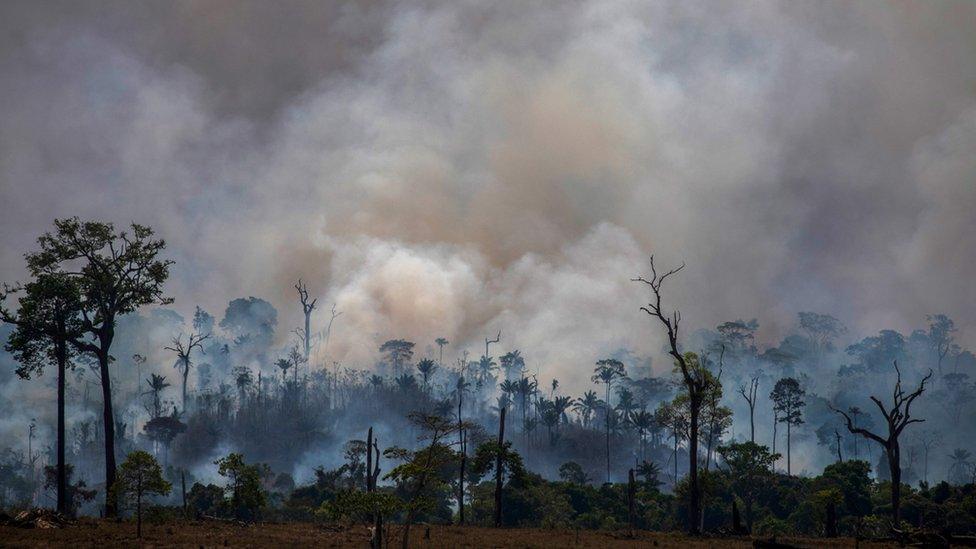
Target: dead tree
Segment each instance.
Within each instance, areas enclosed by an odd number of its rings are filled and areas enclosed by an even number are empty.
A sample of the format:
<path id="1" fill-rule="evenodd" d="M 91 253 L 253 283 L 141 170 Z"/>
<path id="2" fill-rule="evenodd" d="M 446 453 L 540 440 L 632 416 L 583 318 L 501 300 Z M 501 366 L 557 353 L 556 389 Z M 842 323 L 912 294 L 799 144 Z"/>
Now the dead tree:
<path id="1" fill-rule="evenodd" d="M 308 363 L 311 347 L 311 340 L 310 321 L 312 313 L 315 308 L 317 302 L 317 298 L 309 301 L 309 295 L 306 286 L 300 278 L 294 287 L 298 292 L 300 302 L 302 306 L 304 317 L 304 330 L 299 335 L 304 347 L 304 358 L 306 363 Z"/>
<path id="2" fill-rule="evenodd" d="M 889 466 L 891 481 L 891 497 L 893 528 L 898 528 L 900 517 L 901 473 L 899 438 L 906 427 L 911 424 L 924 422 L 924 419 L 911 418 L 910 409 L 913 401 L 923 393 L 926 387 L 926 382 L 932 377 L 933 373 L 931 369 L 922 379 L 914 391 L 906 393 L 902 386 L 901 373 L 896 360 L 894 366 L 897 378 L 892 395 L 892 402 L 890 408 L 886 408 L 879 398 L 873 396 L 869 397 L 879 409 L 887 424 L 888 432 L 886 437 L 856 426 L 848 413 L 832 407 L 833 411 L 843 416 L 847 427 L 850 432 L 876 442 L 885 450 Z"/>
<path id="3" fill-rule="evenodd" d="M 485 340 L 485 347 L 486 349 L 484 357 L 488 357 L 490 356 L 489 352 L 489 348 L 490 344 L 494 343 L 498 343 L 500 340 L 501 331 L 499 331 L 495 338 L 490 340 L 486 337 Z"/>
<path id="4" fill-rule="evenodd" d="M 182 381 L 182 409 L 185 411 L 187 407 L 187 384 L 189 371 L 191 367 L 191 353 L 195 347 L 205 354 L 203 350 L 202 342 L 210 338 L 212 334 L 201 335 L 191 332 L 189 340 L 185 345 L 182 341 L 182 334 L 172 339 L 172 346 L 163 347 L 178 354 L 178 358 L 177 367 L 181 367 Z"/>
<path id="5" fill-rule="evenodd" d="M 654 264 L 654 256 L 650 257 L 650 266 L 653 277 L 649 280 L 641 276 L 632 280 L 648 285 L 652 291 L 651 300 L 646 306 L 641 307 L 642 311 L 659 320 L 666 330 L 669 344 L 669 354 L 673 357 L 681 375 L 681 380 L 688 394 L 689 416 L 688 447 L 690 464 L 689 469 L 690 494 L 688 520 L 690 534 L 696 535 L 700 534 L 701 500 L 701 490 L 698 472 L 698 449 L 701 411 L 710 383 L 700 362 L 695 366 L 680 352 L 678 339 L 681 314 L 676 310 L 670 313 L 665 313 L 662 307 L 662 286 L 666 279 L 682 270 L 685 264 L 659 275 Z"/>
<path id="6" fill-rule="evenodd" d="M 748 403 L 750 414 L 750 441 L 755 443 L 755 430 L 754 413 L 757 401 L 759 379 L 758 375 L 751 378 L 748 388 L 740 385 L 739 392 Z"/>

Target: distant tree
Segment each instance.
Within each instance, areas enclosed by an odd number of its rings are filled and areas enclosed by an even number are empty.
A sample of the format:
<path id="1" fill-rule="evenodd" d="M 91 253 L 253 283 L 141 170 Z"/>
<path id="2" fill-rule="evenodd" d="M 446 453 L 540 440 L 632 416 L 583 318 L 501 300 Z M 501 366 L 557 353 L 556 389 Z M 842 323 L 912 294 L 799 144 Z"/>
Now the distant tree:
<path id="1" fill-rule="evenodd" d="M 205 354 L 202 343 L 206 340 L 210 338 L 210 334 L 200 335 L 191 331 L 187 343 L 182 342 L 183 335 L 182 333 L 172 339 L 172 345 L 163 348 L 172 351 L 176 353 L 178 358 L 176 366 L 181 369 L 182 379 L 182 396 L 181 407 L 185 412 L 187 404 L 187 387 L 188 377 L 191 366 L 191 355 L 194 349 L 199 349 L 201 353 Z"/>
<path id="2" fill-rule="evenodd" d="M 590 479 L 581 466 L 577 463 L 573 461 L 564 463 L 560 466 L 558 471 L 559 477 L 562 481 L 582 486 L 588 483 Z"/>
<path id="3" fill-rule="evenodd" d="M 282 383 L 284 384 L 287 380 L 287 371 L 293 366 L 292 361 L 286 358 L 283 358 L 276 360 L 275 364 L 282 372 Z"/>
<path id="4" fill-rule="evenodd" d="M 773 390 L 770 394 L 770 398 L 774 405 L 774 409 L 779 422 L 785 423 L 787 427 L 787 474 L 791 476 L 791 435 L 792 427 L 803 423 L 802 409 L 806 404 L 803 399 L 805 392 L 795 378 L 783 378 L 776 382 Z"/>
<path id="5" fill-rule="evenodd" d="M 75 516 L 82 503 L 93 500 L 97 492 L 96 490 L 87 488 L 87 483 L 83 480 L 79 480 L 73 484 L 71 480 L 73 475 L 74 467 L 69 464 L 65 464 L 65 509 L 59 511 L 70 517 Z M 50 489 L 57 489 L 59 482 L 59 473 L 57 467 L 46 466 L 45 469 L 45 488 Z"/>
<path id="6" fill-rule="evenodd" d="M 957 330 L 952 319 L 943 314 L 937 314 L 935 315 L 926 315 L 926 319 L 929 323 L 928 338 L 936 355 L 939 375 L 941 376 L 943 371 L 942 365 L 947 354 L 952 350 L 954 338 L 953 335 Z"/>
<path id="7" fill-rule="evenodd" d="M 610 449 L 610 418 L 612 411 L 610 403 L 611 387 L 615 381 L 626 376 L 624 365 L 618 360 L 609 358 L 598 361 L 591 380 L 595 383 L 600 383 L 604 384 L 606 398 L 604 404 L 605 409 L 606 425 L 605 433 L 606 437 L 606 454 L 607 482 L 611 482 Z"/>
<path id="8" fill-rule="evenodd" d="M 424 358 L 418 362 L 416 366 L 422 378 L 425 391 L 429 391 L 429 380 L 436 371 L 438 367 L 434 361 L 428 358 Z"/>
<path id="9" fill-rule="evenodd" d="M 798 315 L 800 327 L 817 349 L 818 357 L 822 356 L 823 352 L 831 349 L 833 341 L 838 337 L 846 333 L 846 327 L 837 319 L 828 314 L 822 314 L 811 312 L 800 312 Z"/>
<path id="10" fill-rule="evenodd" d="M 68 495 L 68 467 L 65 455 L 66 440 L 65 427 L 65 388 L 67 371 L 73 368 L 71 360 L 75 355 L 78 340 L 83 337 L 80 296 L 78 285 L 69 277 L 57 274 L 37 276 L 34 280 L 17 289 L 6 288 L 0 289 L 0 321 L 15 325 L 4 347 L 21 365 L 16 372 L 21 379 L 29 379 L 32 374 L 41 375 L 46 364 L 54 364 L 57 368 L 57 393 L 56 474 L 57 510 L 64 514 L 70 514 Z M 10 311 L 3 306 L 8 292 L 23 290 L 16 313 Z"/>
<path id="11" fill-rule="evenodd" d="M 731 443 L 717 447 L 717 452 L 721 457 L 724 464 L 724 469 L 730 477 L 733 492 L 742 500 L 745 510 L 747 527 L 751 531 L 753 527 L 754 517 L 753 511 L 756 498 L 765 485 L 769 483 L 772 477 L 772 466 L 781 456 L 771 452 L 768 447 L 758 445 L 753 442 L 742 443 Z"/>
<path id="12" fill-rule="evenodd" d="M 653 414 L 645 410 L 641 410 L 630 415 L 630 421 L 637 431 L 639 440 L 639 460 L 644 461 L 646 454 L 646 435 L 655 426 L 655 419 Z"/>
<path id="13" fill-rule="evenodd" d="M 165 388 L 171 386 L 165 380 L 164 376 L 155 374 L 151 374 L 147 381 L 149 389 L 145 394 L 152 394 L 152 405 L 147 411 L 150 413 L 151 419 L 162 416 L 162 406 L 161 393 Z"/>
<path id="14" fill-rule="evenodd" d="M 500 365 L 505 374 L 505 378 L 508 380 L 519 377 L 525 366 L 524 360 L 519 350 L 513 350 L 500 357 Z"/>
<path id="15" fill-rule="evenodd" d="M 480 387 L 488 386 L 493 384 L 495 377 L 492 373 L 497 369 L 497 365 L 493 358 L 486 355 L 482 355 L 477 364 L 478 379 L 477 382 Z"/>
<path id="16" fill-rule="evenodd" d="M 233 373 L 235 384 L 238 390 L 239 398 L 239 405 L 243 406 L 246 397 L 247 391 L 252 385 L 254 381 L 251 370 L 248 368 L 239 366 L 234 368 Z"/>
<path id="17" fill-rule="evenodd" d="M 739 392 L 747 402 L 749 408 L 750 422 L 750 441 L 755 443 L 755 408 L 757 400 L 759 381 L 759 376 L 753 376 L 750 380 L 748 387 L 744 385 L 740 385 Z"/>
<path id="18" fill-rule="evenodd" d="M 578 399 L 573 405 L 574 410 L 579 414 L 582 423 L 584 427 L 590 427 L 590 423 L 593 416 L 601 404 L 600 400 L 595 391 L 589 390 L 584 393 L 584 396 Z"/>
<path id="19" fill-rule="evenodd" d="M 901 371 L 895 361 L 896 383 L 893 391 L 891 404 L 888 408 L 875 396 L 870 397 L 877 407 L 886 421 L 887 427 L 887 437 L 855 425 L 850 415 L 842 410 L 831 408 L 844 417 L 849 431 L 878 443 L 884 449 L 888 462 L 891 481 L 891 500 L 893 527 L 898 528 L 900 517 L 901 471 L 900 449 L 899 438 L 906 427 L 911 424 L 923 422 L 924 419 L 912 418 L 910 414 L 911 405 L 925 391 L 926 383 L 932 376 L 931 369 L 921 380 L 915 390 L 907 394 L 902 387 Z"/>
<path id="20" fill-rule="evenodd" d="M 144 425 L 143 429 L 151 440 L 162 445 L 164 449 L 164 464 L 168 464 L 168 458 L 170 445 L 176 437 L 187 430 L 187 425 L 180 420 L 176 410 L 173 410 L 172 414 L 167 416 L 165 415 L 153 418 Z"/>
<path id="21" fill-rule="evenodd" d="M 443 348 L 450 343 L 447 339 L 442 337 L 438 337 L 435 341 L 438 347 L 439 351 L 439 358 L 438 363 L 443 365 Z"/>
<path id="22" fill-rule="evenodd" d="M 393 367 L 394 376 L 400 375 L 400 370 L 403 364 L 410 361 L 413 355 L 413 350 L 415 343 L 400 339 L 394 339 L 388 340 L 382 344 L 379 348 L 380 353 L 384 354 Z"/>
<path id="23" fill-rule="evenodd" d="M 972 466 L 972 453 L 966 449 L 956 448 L 948 457 L 950 461 L 949 474 L 949 481 L 961 485 L 968 483 L 967 474 Z"/>
<path id="24" fill-rule="evenodd" d="M 123 502 L 132 502 L 135 506 L 137 517 L 137 537 L 142 538 L 142 520 L 143 498 L 148 495 L 154 494 L 165 495 L 169 493 L 172 485 L 163 478 L 161 468 L 152 455 L 144 451 L 138 450 L 130 453 L 120 467 L 118 478 L 113 487 L 119 500 Z"/>
<path id="25" fill-rule="evenodd" d="M 755 334 L 759 327 L 758 321 L 755 319 L 747 320 L 738 319 L 733 321 L 724 322 L 716 328 L 728 349 L 733 355 L 738 356 L 746 352 L 751 353 L 755 353 Z"/>
<path id="26" fill-rule="evenodd" d="M 295 286 L 298 293 L 300 303 L 302 307 L 304 319 L 304 328 L 298 331 L 299 338 L 304 348 L 304 358 L 306 363 L 310 360 L 311 341 L 312 337 L 311 332 L 311 316 L 317 303 L 317 299 L 309 300 L 309 294 L 306 286 L 300 278 Z"/>
<path id="27" fill-rule="evenodd" d="M 113 224 L 93 221 L 82 222 L 77 218 L 55 220 L 55 232 L 42 235 L 38 240 L 40 251 L 26 254 L 28 269 L 34 276 L 61 276 L 69 278 L 79 288 L 82 329 L 90 338 L 75 344 L 77 350 L 94 355 L 97 359 L 103 402 L 103 434 L 105 461 L 106 503 L 106 516 L 114 518 L 117 509 L 113 487 L 116 478 L 115 416 L 112 406 L 112 386 L 109 367 L 112 360 L 110 352 L 115 335 L 116 318 L 145 305 L 171 303 L 173 299 L 163 296 L 162 286 L 169 274 L 170 260 L 158 259 L 165 246 L 165 241 L 154 239 L 152 228 L 132 223 L 130 231 L 116 231 Z"/>

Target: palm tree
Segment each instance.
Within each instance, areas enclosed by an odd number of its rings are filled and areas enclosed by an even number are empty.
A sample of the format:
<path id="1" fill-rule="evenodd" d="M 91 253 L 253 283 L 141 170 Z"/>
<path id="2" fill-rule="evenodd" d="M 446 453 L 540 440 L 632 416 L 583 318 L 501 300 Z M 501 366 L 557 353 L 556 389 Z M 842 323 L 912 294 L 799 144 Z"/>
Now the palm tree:
<path id="1" fill-rule="evenodd" d="M 416 366 L 422 377 L 425 391 L 429 391 L 429 379 L 437 369 L 437 364 L 432 360 L 428 358 L 424 358 L 418 362 Z"/>
<path id="2" fill-rule="evenodd" d="M 654 426 L 655 422 L 654 415 L 645 410 L 641 410 L 629 416 L 629 420 L 638 433 L 639 439 L 639 456 L 642 463 L 645 459 L 646 447 L 646 433 Z"/>
<path id="3" fill-rule="evenodd" d="M 971 452 L 961 448 L 957 448 L 948 456 L 951 461 L 949 472 L 949 478 L 950 482 L 954 482 L 954 480 L 964 479 L 964 477 L 966 470 L 971 464 L 970 458 L 972 457 Z M 961 480 L 960 484 L 965 483 L 965 480 Z"/>
<path id="4" fill-rule="evenodd" d="M 170 384 L 166 383 L 164 375 L 151 374 L 150 378 L 147 378 L 147 383 L 150 390 L 142 394 L 152 394 L 153 398 L 152 410 L 150 412 L 153 419 L 161 416 L 162 414 L 160 394 L 163 389 L 170 386 Z"/>
<path id="5" fill-rule="evenodd" d="M 499 384 L 499 389 L 506 395 L 507 395 L 510 401 L 513 401 L 519 389 L 518 383 L 514 381 L 506 379 Z"/>
<path id="6" fill-rule="evenodd" d="M 505 374 L 505 379 L 512 379 L 521 373 L 524 367 L 524 360 L 521 356 L 519 350 L 513 350 L 500 357 L 500 365 Z"/>
<path id="7" fill-rule="evenodd" d="M 527 403 L 536 393 L 538 389 L 537 381 L 525 377 L 521 377 L 518 383 L 518 389 L 517 393 L 520 399 L 520 404 L 523 427 L 523 432 L 525 432 L 527 407 Z"/>
<path id="8" fill-rule="evenodd" d="M 373 390 L 379 389 L 384 383 L 384 377 L 374 374 L 370 376 L 369 381 L 370 385 L 375 389 Z"/>
<path id="9" fill-rule="evenodd" d="M 589 427 L 593 415 L 601 404 L 599 399 L 595 391 L 589 390 L 584 393 L 584 396 L 579 399 L 573 404 L 573 408 L 580 416 L 581 421 L 584 427 Z"/>
<path id="10" fill-rule="evenodd" d="M 497 369 L 497 365 L 493 358 L 489 356 L 482 355 L 477 364 L 478 374 L 478 385 L 481 387 L 493 383 L 494 376 L 491 373 Z"/>
<path id="11" fill-rule="evenodd" d="M 283 385 L 286 381 L 286 377 L 288 369 L 292 367 L 292 363 L 289 359 L 284 358 L 276 360 L 275 364 L 278 368 L 282 370 L 283 380 Z"/>
<path id="12" fill-rule="evenodd" d="M 395 378 L 395 383 L 398 389 L 402 392 L 407 392 L 413 390 L 417 388 L 416 378 L 411 374 L 405 373 Z"/>
<path id="13" fill-rule="evenodd" d="M 559 418 L 559 413 L 556 408 L 553 401 L 543 397 L 538 400 L 536 405 L 542 422 L 547 428 L 550 447 L 555 444 L 555 440 L 553 430 L 558 424 Z"/>
<path id="14" fill-rule="evenodd" d="M 438 363 L 443 365 L 443 347 L 451 343 L 447 339 L 442 337 L 438 337 L 435 341 L 439 348 L 439 358 Z"/>
<path id="15" fill-rule="evenodd" d="M 568 423 L 568 419 L 565 412 L 572 406 L 573 400 L 568 396 L 556 396 L 553 400 L 553 406 L 562 422 Z"/>
<path id="16" fill-rule="evenodd" d="M 614 381 L 626 376 L 624 366 L 619 360 L 613 359 L 604 359 L 597 362 L 591 379 L 595 383 L 604 383 L 606 391 L 606 399 L 605 403 L 606 413 L 606 450 L 607 482 L 611 482 L 610 467 L 610 440 L 611 414 L 610 404 L 611 388 Z"/>
<path id="17" fill-rule="evenodd" d="M 239 392 L 239 401 L 241 406 L 243 406 L 247 389 L 253 384 L 253 378 L 249 368 L 239 366 L 234 369 L 235 383 Z"/>

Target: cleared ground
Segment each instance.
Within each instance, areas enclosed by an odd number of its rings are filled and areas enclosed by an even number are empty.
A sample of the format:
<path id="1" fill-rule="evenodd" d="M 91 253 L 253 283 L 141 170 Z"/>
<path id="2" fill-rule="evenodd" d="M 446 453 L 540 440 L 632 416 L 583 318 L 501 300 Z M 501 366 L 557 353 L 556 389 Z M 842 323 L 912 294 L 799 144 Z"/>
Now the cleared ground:
<path id="1" fill-rule="evenodd" d="M 241 525 L 216 522 L 177 522 L 166 524 L 144 524 L 142 542 L 136 538 L 135 523 L 87 519 L 63 529 L 24 529 L 4 526 L 0 528 L 0 547 L 106 547 L 140 546 L 149 547 L 220 547 L 225 546 L 248 547 L 368 547 L 369 532 L 365 527 L 335 528 L 317 524 L 303 523 Z M 753 547 L 751 539 L 687 538 L 679 535 L 653 532 L 640 532 L 634 539 L 621 532 L 605 532 L 529 529 L 495 529 L 475 527 L 435 526 L 430 528 L 430 539 L 424 539 L 426 526 L 416 525 L 411 530 L 411 547 L 518 547 L 659 547 L 670 548 Z M 825 540 L 784 539 L 778 541 L 805 548 L 836 547 L 855 547 L 854 541 L 849 539 Z M 399 527 L 394 526 L 391 546 L 399 547 Z M 860 547 L 888 547 L 884 544 L 861 542 Z"/>

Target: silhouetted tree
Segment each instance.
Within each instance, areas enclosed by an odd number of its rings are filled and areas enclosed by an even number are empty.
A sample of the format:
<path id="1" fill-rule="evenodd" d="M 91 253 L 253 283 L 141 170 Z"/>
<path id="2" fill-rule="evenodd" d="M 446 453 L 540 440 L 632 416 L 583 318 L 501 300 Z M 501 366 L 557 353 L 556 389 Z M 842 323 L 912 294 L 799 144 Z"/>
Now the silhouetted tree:
<path id="1" fill-rule="evenodd" d="M 142 517 L 143 499 L 146 495 L 155 494 L 165 495 L 169 493 L 172 485 L 163 478 L 161 467 L 149 453 L 137 450 L 130 453 L 120 467 L 117 482 L 113 486 L 119 501 L 132 501 L 135 506 L 137 518 L 137 537 L 142 538 Z"/>
<path id="2" fill-rule="evenodd" d="M 622 378 L 626 376 L 624 365 L 619 360 L 613 359 L 602 359 L 596 363 L 596 367 L 593 375 L 590 379 L 595 383 L 604 383 L 606 399 L 604 403 L 606 423 L 605 421 L 607 482 L 611 482 L 610 449 L 610 417 L 613 412 L 610 403 L 611 388 L 615 380 Z"/>
<path id="3" fill-rule="evenodd" d="M 932 376 L 931 370 L 922 378 L 915 390 L 907 394 L 903 388 L 900 368 L 895 360 L 894 365 L 897 376 L 890 407 L 886 407 L 879 398 L 873 396 L 869 397 L 876 405 L 886 421 L 887 427 L 887 436 L 880 435 L 861 427 L 857 427 L 848 413 L 834 408 L 835 412 L 842 415 L 850 432 L 874 441 L 881 445 L 887 456 L 891 480 L 891 499 L 893 527 L 898 529 L 900 518 L 901 471 L 899 436 L 909 424 L 924 422 L 924 419 L 912 418 L 910 414 L 912 403 L 925 391 L 926 383 Z"/>
<path id="4" fill-rule="evenodd" d="M 177 363 L 177 367 L 181 369 L 182 379 L 182 396 L 181 407 L 185 412 L 187 405 L 187 389 L 188 377 L 191 366 L 191 355 L 194 349 L 198 349 L 204 354 L 202 342 L 210 338 L 210 334 L 201 335 L 196 333 L 191 332 L 188 341 L 184 344 L 182 339 L 183 333 L 176 337 L 172 338 L 172 346 L 167 346 L 163 348 L 172 351 L 176 353 L 178 358 Z"/>
<path id="5" fill-rule="evenodd" d="M 798 381 L 793 378 L 783 378 L 776 382 L 773 390 L 770 394 L 770 398 L 774 404 L 774 408 L 779 422 L 785 423 L 787 427 L 787 474 L 791 476 L 791 431 L 793 426 L 803 424 L 802 409 L 806 404 L 803 399 L 805 392 L 800 386 Z"/>
<path id="6" fill-rule="evenodd" d="M 103 398 L 103 426 L 105 458 L 106 516 L 116 516 L 115 494 L 112 488 L 116 475 L 115 440 L 115 419 L 112 404 L 112 386 L 109 368 L 112 358 L 110 352 L 115 335 L 117 317 L 150 303 L 169 304 L 173 299 L 163 296 L 162 285 L 168 277 L 171 261 L 157 258 L 166 246 L 163 240 L 153 238 L 152 228 L 132 223 L 130 231 L 116 231 L 113 224 L 93 221 L 82 222 L 75 218 L 55 220 L 55 233 L 46 233 L 38 239 L 40 251 L 26 254 L 29 271 L 36 275 L 55 275 L 69 277 L 79 288 L 83 330 L 91 337 L 76 344 L 77 350 L 92 354 L 97 358 Z"/>

